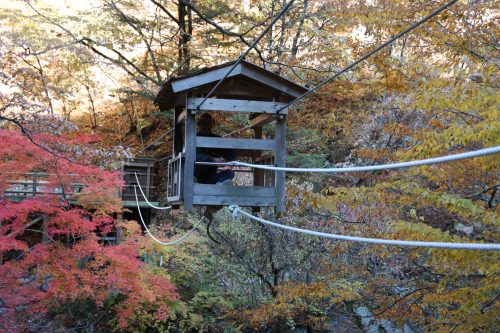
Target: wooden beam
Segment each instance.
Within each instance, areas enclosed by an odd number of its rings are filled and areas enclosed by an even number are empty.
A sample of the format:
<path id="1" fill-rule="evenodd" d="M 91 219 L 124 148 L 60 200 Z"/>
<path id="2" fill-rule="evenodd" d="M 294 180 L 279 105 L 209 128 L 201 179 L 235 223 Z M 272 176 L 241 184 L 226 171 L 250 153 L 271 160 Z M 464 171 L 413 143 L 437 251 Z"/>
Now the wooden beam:
<path id="1" fill-rule="evenodd" d="M 196 147 L 207 148 L 239 149 L 248 150 L 276 150 L 276 144 L 275 140 L 250 139 L 227 138 L 196 136 Z"/>
<path id="2" fill-rule="evenodd" d="M 173 154 L 176 155 L 183 150 L 184 144 L 184 140 L 181 122 L 178 118 L 182 118 L 182 121 L 185 121 L 185 119 L 187 112 L 185 108 L 183 107 L 177 107 L 176 106 L 174 115 L 175 123 L 174 121 L 173 146 Z"/>
<path id="3" fill-rule="evenodd" d="M 253 186 L 226 186 L 206 184 L 194 184 L 193 195 L 204 195 L 227 196 L 232 196 L 239 197 L 237 196 L 259 197 L 257 198 L 264 197 L 270 198 L 275 196 L 275 187 Z"/>
<path id="4" fill-rule="evenodd" d="M 122 202 L 122 206 L 128 208 L 137 208 L 137 203 L 134 196 L 133 200 L 123 200 Z M 139 207 L 142 208 L 146 208 L 151 209 L 151 208 L 148 203 L 147 203 L 144 201 L 139 201 Z M 159 203 L 157 202 L 149 202 L 154 205 L 159 205 Z"/>
<path id="5" fill-rule="evenodd" d="M 229 70 L 232 64 L 230 64 L 221 68 L 215 69 L 202 73 L 196 75 L 192 75 L 184 78 L 180 78 L 172 81 L 172 88 L 174 93 L 181 91 L 187 90 L 191 88 L 218 81 L 224 77 L 224 76 Z M 241 63 L 228 75 L 228 78 L 241 74 Z"/>
<path id="6" fill-rule="evenodd" d="M 209 98 L 199 109 L 203 111 L 216 111 L 239 112 L 271 113 L 275 113 L 286 104 L 284 103 L 248 100 L 228 99 Z M 187 108 L 193 110 L 197 110 L 198 105 L 203 101 L 203 98 L 188 98 Z M 284 110 L 279 113 L 284 115 L 287 110 Z"/>
<path id="7" fill-rule="evenodd" d="M 196 205 L 233 205 L 233 204 L 241 206 L 252 207 L 274 207 L 276 204 L 276 197 L 263 197 L 231 196 L 221 196 L 199 195 L 195 195 L 193 198 L 193 204 Z"/>
<path id="8" fill-rule="evenodd" d="M 185 116 L 186 118 L 187 110 L 185 109 L 183 109 L 176 118 L 176 124 L 180 124 L 183 120 L 184 122 Z"/>
<path id="9" fill-rule="evenodd" d="M 255 80 L 270 87 L 292 96 L 295 98 L 299 96 L 307 90 L 307 88 L 301 87 L 294 83 L 273 73 L 264 73 L 261 71 L 257 71 L 248 67 L 244 66 L 241 71 L 241 74 L 245 76 Z"/>
<path id="10" fill-rule="evenodd" d="M 249 121 L 249 126 L 252 128 L 266 124 L 272 121 L 275 118 L 270 114 L 261 114 L 254 118 Z"/>

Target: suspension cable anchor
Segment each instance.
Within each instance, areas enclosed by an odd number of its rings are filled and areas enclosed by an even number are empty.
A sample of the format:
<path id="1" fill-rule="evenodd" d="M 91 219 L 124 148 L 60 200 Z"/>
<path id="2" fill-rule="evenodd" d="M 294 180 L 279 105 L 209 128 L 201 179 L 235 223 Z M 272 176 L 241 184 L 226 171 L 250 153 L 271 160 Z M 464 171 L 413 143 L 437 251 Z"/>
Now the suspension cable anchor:
<path id="1" fill-rule="evenodd" d="M 234 220 L 235 219 L 238 217 L 239 211 L 240 209 L 238 205 L 230 205 L 229 208 L 230 212 L 231 210 L 231 214 Z"/>

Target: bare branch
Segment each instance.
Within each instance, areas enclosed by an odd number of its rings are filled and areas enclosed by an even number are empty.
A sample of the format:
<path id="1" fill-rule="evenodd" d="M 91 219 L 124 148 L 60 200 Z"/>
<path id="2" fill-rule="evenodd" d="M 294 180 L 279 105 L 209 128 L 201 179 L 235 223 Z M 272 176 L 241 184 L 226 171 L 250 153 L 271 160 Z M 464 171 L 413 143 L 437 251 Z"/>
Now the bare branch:
<path id="1" fill-rule="evenodd" d="M 161 9 L 165 14 L 169 17 L 179 26 L 180 24 L 179 20 L 171 13 L 170 13 L 166 7 L 165 7 L 159 2 L 155 0 L 151 0 L 151 2 Z M 181 32 L 185 34 L 185 32 L 183 31 Z"/>
<path id="2" fill-rule="evenodd" d="M 106 55 L 94 47 L 93 44 L 98 45 L 97 42 L 88 37 L 83 37 L 81 43 L 89 48 L 97 54 L 119 66 L 124 70 L 131 76 L 134 77 L 135 75 L 116 59 L 114 59 Z M 106 47 L 106 49 L 115 53 L 118 57 L 124 61 L 147 80 L 151 81 L 157 85 L 162 85 L 152 78 L 139 68 L 130 60 L 126 57 L 119 51 L 113 48 Z"/>

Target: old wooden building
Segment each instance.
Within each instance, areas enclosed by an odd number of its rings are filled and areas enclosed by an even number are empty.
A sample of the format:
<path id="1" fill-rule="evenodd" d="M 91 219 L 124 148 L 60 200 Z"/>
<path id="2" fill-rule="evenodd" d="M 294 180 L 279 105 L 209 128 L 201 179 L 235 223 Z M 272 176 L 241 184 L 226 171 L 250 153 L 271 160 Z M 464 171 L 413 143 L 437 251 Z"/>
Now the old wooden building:
<path id="1" fill-rule="evenodd" d="M 169 204 L 181 206 L 190 211 L 194 205 L 228 205 L 232 204 L 254 207 L 275 207 L 277 212 L 285 209 L 285 172 L 266 172 L 255 169 L 246 170 L 253 174 L 253 183 L 245 186 L 221 186 L 213 184 L 201 184 L 196 181 L 195 171 L 197 148 L 231 149 L 235 154 L 237 159 L 251 162 L 255 164 L 270 164 L 278 166 L 286 166 L 286 125 L 287 109 L 277 112 L 290 101 L 307 91 L 306 87 L 293 82 L 270 71 L 242 60 L 210 97 L 204 102 L 204 97 L 228 72 L 235 62 L 231 62 L 198 71 L 182 77 L 172 78 L 165 82 L 155 101 L 162 111 L 174 109 L 174 126 L 173 157 L 169 160 L 168 198 Z M 249 118 L 249 126 L 253 134 L 253 138 L 236 138 L 205 136 L 197 135 L 196 117 L 205 112 L 246 113 Z M 262 126 L 269 123 L 274 123 L 274 133 L 264 139 Z"/>

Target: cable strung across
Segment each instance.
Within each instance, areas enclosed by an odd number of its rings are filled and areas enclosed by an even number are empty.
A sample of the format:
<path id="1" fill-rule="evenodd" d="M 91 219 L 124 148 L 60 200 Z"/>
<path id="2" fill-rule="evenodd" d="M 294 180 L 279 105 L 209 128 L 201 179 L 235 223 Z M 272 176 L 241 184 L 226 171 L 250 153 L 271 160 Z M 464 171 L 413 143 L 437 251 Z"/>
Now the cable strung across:
<path id="1" fill-rule="evenodd" d="M 147 233 L 153 240 L 162 245 L 169 246 L 175 245 L 181 242 L 185 239 L 190 236 L 193 231 L 200 225 L 205 218 L 206 217 L 203 217 L 195 224 L 193 228 L 177 240 L 170 242 L 165 242 L 160 240 L 153 235 L 148 228 L 145 223 L 140 209 L 137 192 L 136 187 L 134 184 L 134 189 L 137 207 L 139 215 L 141 222 L 145 229 Z"/>
<path id="2" fill-rule="evenodd" d="M 280 17 L 284 15 L 291 6 L 295 0 L 290 0 L 287 4 L 283 6 L 282 10 L 276 15 L 272 21 L 247 49 L 244 53 L 240 55 L 240 56 L 229 70 L 217 83 L 208 93 L 200 103 L 197 107 L 198 111 L 206 101 L 217 89 L 223 82 L 233 71 L 237 66 L 246 56 L 250 52 L 272 27 L 279 19 Z"/>
<path id="3" fill-rule="evenodd" d="M 491 155 L 500 153 L 500 146 L 494 146 L 496 147 L 491 147 L 463 153 L 426 159 L 388 164 L 368 166 L 359 166 L 336 168 L 301 168 L 281 167 L 265 165 L 254 164 L 236 161 L 227 162 L 227 165 L 251 167 L 252 168 L 268 170 L 292 172 L 331 173 L 358 172 L 364 172 L 414 167 L 419 166 L 436 164 L 460 160 L 471 158 Z"/>
<path id="4" fill-rule="evenodd" d="M 410 247 L 438 248 L 449 249 L 478 250 L 500 250 L 500 244 L 490 243 L 462 243 L 440 242 L 415 241 L 395 240 L 349 236 L 327 233 L 289 226 L 273 222 L 257 217 L 242 210 L 237 205 L 232 205 L 230 208 L 234 219 L 238 214 L 246 216 L 251 219 L 266 225 L 290 231 L 308 235 L 332 239 L 364 243 Z"/>
<path id="5" fill-rule="evenodd" d="M 140 183 L 136 172 L 134 172 L 135 177 L 140 191 L 146 203 L 151 207 L 158 210 L 164 210 L 171 209 L 171 206 L 162 207 L 153 205 L 153 204 L 149 202 L 144 192 L 143 191 Z M 135 188 L 135 185 L 134 186 Z"/>
<path id="6" fill-rule="evenodd" d="M 394 36 L 385 42 L 369 52 L 357 60 L 353 62 L 343 69 L 334 74 L 333 76 L 323 81 L 314 87 L 285 105 L 276 111 L 278 114 L 285 109 L 301 100 L 302 99 L 316 91 L 323 86 L 332 81 L 343 73 L 347 72 L 360 63 L 387 46 L 391 44 L 398 39 L 408 33 L 437 15 L 458 1 L 459 0 L 452 0 L 435 10 L 431 13 L 422 19 L 413 24 L 403 31 Z"/>

